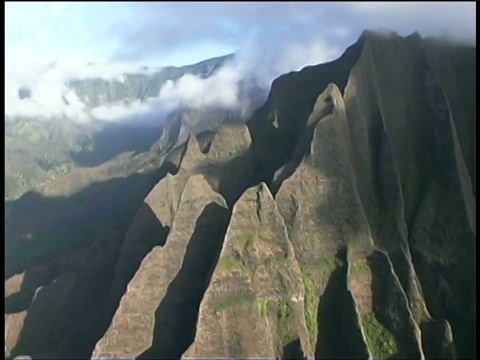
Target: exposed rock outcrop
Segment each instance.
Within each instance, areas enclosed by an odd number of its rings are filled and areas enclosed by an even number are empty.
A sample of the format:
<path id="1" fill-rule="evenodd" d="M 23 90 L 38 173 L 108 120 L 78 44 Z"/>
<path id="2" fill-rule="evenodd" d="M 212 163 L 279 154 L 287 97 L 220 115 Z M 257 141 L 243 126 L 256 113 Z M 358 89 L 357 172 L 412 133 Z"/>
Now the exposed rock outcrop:
<path id="1" fill-rule="evenodd" d="M 9 334 L 13 354 L 64 356 L 89 353 L 94 357 L 183 358 L 222 357 L 444 359 L 475 358 L 476 164 L 474 49 L 420 38 L 417 33 L 405 38 L 367 32 L 336 61 L 282 76 L 274 82 L 268 99 L 246 124 L 225 122 L 213 133 L 193 134 L 179 126 L 160 140 L 170 144 L 169 153 L 162 155 L 164 173 L 124 228 L 98 236 L 90 250 L 36 273 L 9 279 L 6 284 L 6 299 L 19 294 L 31 296 L 25 305 L 6 315 L 6 325 L 19 328 Z M 61 330 L 74 324 L 71 309 L 86 315 L 76 331 L 62 337 Z M 74 339 L 87 335 L 88 326 L 95 329 L 89 339 L 75 343 Z M 48 305 L 60 307 L 57 320 L 52 318 Z M 104 303 L 95 300 L 86 290 L 106 297 Z M 89 267 L 86 256 L 95 259 Z M 102 303 L 96 313 L 92 305 Z M 94 279 L 103 270 L 107 275 Z"/>
<path id="2" fill-rule="evenodd" d="M 228 218 L 228 213 L 224 199 L 212 190 L 201 174 L 190 177 L 183 192 L 165 245 L 154 247 L 143 260 L 133 279 L 131 280 L 108 330 L 96 346 L 93 357 L 135 357 L 146 351 L 145 356 L 150 352 L 159 353 L 166 357 L 178 357 L 189 344 L 189 338 L 193 336 L 195 322 L 191 323 L 197 313 L 199 303 L 209 279 L 211 266 L 220 248 Z"/>
<path id="3" fill-rule="evenodd" d="M 235 205 L 220 256 L 211 280 L 200 307 L 196 338 L 184 357 L 189 358 L 228 357 L 262 357 L 269 358 L 282 356 L 285 348 L 288 344 L 299 340 L 303 343 L 307 341 L 303 302 L 304 295 L 299 268 L 291 245 L 288 240 L 285 225 L 267 186 L 263 183 L 246 191 Z"/>
<path id="4" fill-rule="evenodd" d="M 333 107 L 330 112 L 318 119 L 313 132 L 310 148 L 304 159 L 291 176 L 284 181 L 277 194 L 276 200 L 289 230 L 289 235 L 302 271 L 302 276 L 308 295 L 305 299 L 305 305 L 308 309 L 307 316 L 310 343 L 312 352 L 308 355 L 320 357 L 347 357 L 365 355 L 365 347 L 360 340 L 358 320 L 354 316 L 347 319 L 345 324 L 340 321 L 346 312 L 353 312 L 355 296 L 346 295 L 347 283 L 347 248 L 349 252 L 349 258 L 364 257 L 372 250 L 372 242 L 364 212 L 359 201 L 350 155 L 349 138 L 344 103 L 339 89 L 334 85 L 329 85 L 325 92 Z M 324 305 L 340 294 L 344 296 L 334 307 L 337 316 L 330 316 Z M 322 334 L 330 333 L 332 342 L 324 341 Z M 325 102 L 325 95 L 320 95 L 318 102 Z"/>

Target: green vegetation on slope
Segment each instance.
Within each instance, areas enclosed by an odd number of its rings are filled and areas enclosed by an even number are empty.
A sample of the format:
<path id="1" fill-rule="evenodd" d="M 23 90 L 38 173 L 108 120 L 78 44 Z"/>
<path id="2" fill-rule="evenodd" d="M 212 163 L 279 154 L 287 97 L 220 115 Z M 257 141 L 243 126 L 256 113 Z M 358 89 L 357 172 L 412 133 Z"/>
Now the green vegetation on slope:
<path id="1" fill-rule="evenodd" d="M 222 312 L 233 308 L 239 306 L 251 305 L 255 300 L 256 299 L 252 297 L 242 296 L 238 296 L 236 297 L 228 300 L 217 302 L 214 306 L 214 310 L 217 312 Z"/>
<path id="2" fill-rule="evenodd" d="M 254 240 L 256 240 L 257 237 L 253 234 L 249 233 L 250 234 L 247 234 L 237 240 L 238 244 L 242 250 L 246 250 L 247 249 L 253 244 Z"/>
<path id="3" fill-rule="evenodd" d="M 305 264 L 301 265 L 302 272 L 306 274 L 311 274 L 316 271 L 320 271 L 324 272 L 326 271 L 331 272 L 336 269 L 345 265 L 343 261 L 340 259 L 336 257 L 332 256 L 332 257 L 327 258 L 317 263 L 313 263 Z"/>
<path id="4" fill-rule="evenodd" d="M 316 297 L 315 284 L 311 277 L 306 273 L 302 273 L 305 293 L 305 301 L 304 299 L 305 307 L 305 319 L 310 338 L 312 344 L 314 343 L 317 336 L 318 329 L 317 328 L 317 321 L 316 317 L 317 313 L 316 304 Z"/>
<path id="5" fill-rule="evenodd" d="M 393 335 L 378 321 L 374 313 L 369 313 L 363 317 L 362 323 L 364 328 L 365 334 L 369 348 L 371 351 L 374 358 L 378 358 L 383 359 L 387 358 L 397 353 L 397 346 L 394 339 Z"/>
<path id="6" fill-rule="evenodd" d="M 239 259 L 233 255 L 227 255 L 225 256 L 224 256 L 220 259 L 218 264 L 219 270 L 224 270 L 224 271 L 236 269 L 244 271 L 250 271 L 251 269 L 247 263 L 242 260 Z"/>
<path id="7" fill-rule="evenodd" d="M 345 263 L 339 258 L 332 256 L 317 263 L 301 264 L 301 269 L 305 293 L 305 298 L 304 302 L 305 306 L 305 319 L 310 338 L 311 344 L 316 342 L 318 330 L 317 315 L 318 298 L 316 288 L 316 278 L 318 281 L 318 275 L 322 279 L 326 279 L 334 270 L 345 265 Z"/>
<path id="8" fill-rule="evenodd" d="M 362 259 L 354 262 L 353 261 L 352 268 L 352 272 L 355 273 L 362 273 L 369 272 L 371 271 L 369 263 L 370 262 L 366 259 Z"/>
<path id="9" fill-rule="evenodd" d="M 290 301 L 286 299 L 281 299 L 278 307 L 277 320 L 278 344 L 278 350 L 281 355 L 284 347 L 288 344 L 289 340 L 289 325 L 291 321 L 291 318 L 293 314 L 293 309 Z"/>
<path id="10" fill-rule="evenodd" d="M 256 305 L 259 312 L 262 316 L 266 316 L 268 313 L 268 300 L 266 299 L 257 299 L 256 301 Z"/>

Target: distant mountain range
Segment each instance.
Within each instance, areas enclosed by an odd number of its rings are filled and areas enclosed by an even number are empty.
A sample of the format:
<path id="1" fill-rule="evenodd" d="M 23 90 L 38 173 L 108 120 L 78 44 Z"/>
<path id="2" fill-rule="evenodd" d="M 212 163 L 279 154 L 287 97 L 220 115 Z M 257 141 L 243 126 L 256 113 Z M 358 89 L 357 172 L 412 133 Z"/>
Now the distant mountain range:
<path id="1" fill-rule="evenodd" d="M 180 67 L 169 66 L 164 68 L 154 69 L 149 68 L 143 69 L 146 73 L 127 73 L 123 76 L 122 81 L 117 80 L 109 81 L 99 78 L 93 78 L 68 81 L 68 87 L 72 88 L 75 92 L 89 107 L 93 107 L 121 102 L 145 101 L 150 98 L 158 96 L 161 87 L 169 80 L 176 80 L 187 74 L 195 75 L 201 78 L 208 78 L 223 65 L 228 61 L 232 59 L 234 55 L 228 55 L 203 61 L 196 64 Z"/>
<path id="2" fill-rule="evenodd" d="M 6 230 L 5 325 L 6 359 L 26 354 L 32 358 L 154 358 L 409 359 L 476 359 L 476 48 L 419 37 L 367 31 L 336 60 L 283 75 L 274 81 L 265 101 L 260 90 L 245 93 L 255 111 L 247 115 L 225 108 L 176 108 L 159 127 L 120 122 L 79 131 L 75 122 L 58 121 L 64 128 L 24 119 L 8 124 L 9 156 L 15 159 L 6 174 L 11 193 L 23 194 L 16 200 L 6 201 Z M 74 82 L 77 93 L 92 106 L 133 98 L 143 100 L 157 91 L 166 77 L 131 76 L 123 83 L 89 80 Z M 210 78 L 227 58 L 219 58 L 188 68 L 191 73 Z M 16 185 L 26 163 L 29 158 L 41 170 L 33 175 L 35 191 L 26 191 L 28 184 Z M 188 72 L 183 68 L 170 71 L 172 77 Z M 65 163 L 68 168 L 48 169 Z M 48 171 L 55 171 L 46 183 Z"/>
<path id="3" fill-rule="evenodd" d="M 191 131 L 195 134 L 211 128 L 223 120 L 218 117 L 246 119 L 241 110 L 223 108 L 219 106 L 199 109 L 191 108 L 186 104 L 138 114 L 134 111 L 122 117 L 117 116 L 114 123 L 107 123 L 95 113 L 104 106 L 108 112 L 110 106 L 118 105 L 127 109 L 129 104 L 138 105 L 158 97 L 161 88 L 169 81 L 175 81 L 187 74 L 203 79 L 209 78 L 224 65 L 233 59 L 233 54 L 203 61 L 196 64 L 182 67 L 146 68 L 138 69 L 138 73 L 125 73 L 108 80 L 100 77 L 77 79 L 65 79 L 64 93 L 53 94 L 62 97 L 61 107 L 66 109 L 62 116 L 46 117 L 42 115 L 20 116 L 6 115 L 5 127 L 6 133 L 6 163 L 5 192 L 6 199 L 16 198 L 28 190 L 50 182 L 59 176 L 63 176 L 78 166 L 97 165 L 121 153 L 129 151 L 145 151 L 160 136 L 166 116 L 175 117 L 174 113 L 178 111 L 190 111 L 215 114 L 210 125 L 208 116 L 203 115 L 201 122 L 190 121 Z M 255 87 L 250 87 L 245 83 L 245 91 L 240 95 L 251 101 L 245 111 L 253 111 L 265 97 L 265 90 Z M 75 114 L 77 110 L 68 100 L 65 94 L 73 90 L 76 99 L 82 103 L 82 113 L 86 113 L 90 120 L 80 123 L 69 117 L 69 113 Z M 35 100 L 35 89 L 20 86 L 18 96 L 24 101 Z M 101 71 L 102 67 L 91 69 L 96 64 L 91 64 L 82 72 L 92 75 Z M 53 65 L 45 72 L 62 72 Z M 43 75 L 48 78 L 54 75 Z"/>

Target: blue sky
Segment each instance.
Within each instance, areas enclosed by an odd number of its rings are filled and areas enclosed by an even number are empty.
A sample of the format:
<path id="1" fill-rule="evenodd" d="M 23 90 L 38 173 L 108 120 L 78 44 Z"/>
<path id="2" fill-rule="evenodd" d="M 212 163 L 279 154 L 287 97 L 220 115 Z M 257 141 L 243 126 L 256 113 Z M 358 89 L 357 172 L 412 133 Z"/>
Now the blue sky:
<path id="1" fill-rule="evenodd" d="M 446 33 L 471 42 L 475 41 L 476 3 L 366 3 L 290 3 L 286 2 L 252 3 L 231 2 L 201 3 L 178 2 L 174 3 L 126 2 L 37 2 L 6 2 L 6 63 L 23 63 L 61 61 L 106 62 L 113 61 L 129 61 L 149 65 L 183 65 L 238 50 L 253 42 L 259 47 L 276 48 L 287 42 L 308 43 L 320 39 L 328 46 L 341 49 L 355 41 L 364 28 L 386 27 L 405 35 L 417 30 L 423 35 L 439 35 Z"/>

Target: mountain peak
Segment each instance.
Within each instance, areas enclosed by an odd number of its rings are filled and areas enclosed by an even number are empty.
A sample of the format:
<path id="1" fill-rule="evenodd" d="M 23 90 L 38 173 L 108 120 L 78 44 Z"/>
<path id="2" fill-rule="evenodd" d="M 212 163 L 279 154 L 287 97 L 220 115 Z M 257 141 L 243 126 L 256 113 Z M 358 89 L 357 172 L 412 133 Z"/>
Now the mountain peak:
<path id="1" fill-rule="evenodd" d="M 137 137 L 134 127 L 108 137 L 108 126 L 93 140 L 93 148 L 118 143 L 122 151 L 98 166 L 81 166 L 50 183 L 57 196 L 31 192 L 6 207 L 6 274 L 25 274 L 6 282 L 5 315 L 6 345 L 11 357 L 25 353 L 33 358 L 111 357 L 146 358 L 412 358 L 475 358 L 476 178 L 476 56 L 472 48 L 423 43 L 418 33 L 405 38 L 390 32 L 366 31 L 339 59 L 283 75 L 273 82 L 268 99 L 245 124 L 230 124 L 224 118 L 206 132 L 202 131 L 215 112 L 188 109 L 172 115 L 159 133 L 148 128 L 149 139 L 158 139 L 152 147 L 145 146 L 136 152 L 123 143 Z M 45 154 L 36 134 L 32 152 Z M 52 167 L 43 157 L 34 158 L 48 172 Z M 211 74 L 211 65 L 199 67 L 198 74 Z M 59 142 L 47 139 L 57 152 Z"/>

